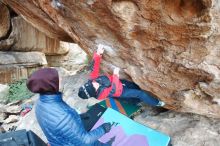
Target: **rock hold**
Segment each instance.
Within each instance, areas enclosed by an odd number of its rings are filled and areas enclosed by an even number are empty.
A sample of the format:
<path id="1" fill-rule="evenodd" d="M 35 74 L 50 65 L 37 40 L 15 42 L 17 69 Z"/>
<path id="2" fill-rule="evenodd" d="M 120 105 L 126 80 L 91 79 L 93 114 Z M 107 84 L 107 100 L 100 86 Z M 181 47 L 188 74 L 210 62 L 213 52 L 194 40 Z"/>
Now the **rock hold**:
<path id="1" fill-rule="evenodd" d="M 18 121 L 19 121 L 19 116 L 13 115 L 11 115 L 6 119 L 4 121 L 5 124 L 14 123 Z"/>
<path id="2" fill-rule="evenodd" d="M 15 105 L 11 106 L 5 106 L 5 110 L 6 108 L 5 113 L 10 114 L 19 114 L 21 110 L 21 107 L 18 105 Z"/>

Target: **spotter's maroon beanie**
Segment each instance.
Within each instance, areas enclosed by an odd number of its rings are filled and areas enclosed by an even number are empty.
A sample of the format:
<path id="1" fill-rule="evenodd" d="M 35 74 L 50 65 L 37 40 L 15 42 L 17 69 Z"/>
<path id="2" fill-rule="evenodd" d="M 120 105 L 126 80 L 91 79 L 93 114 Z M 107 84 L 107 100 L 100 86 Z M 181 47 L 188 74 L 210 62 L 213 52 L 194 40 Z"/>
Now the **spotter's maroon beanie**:
<path id="1" fill-rule="evenodd" d="M 31 75 L 27 81 L 27 87 L 30 91 L 34 93 L 47 94 L 51 94 L 59 92 L 59 78 L 57 70 L 52 68 L 44 68 L 36 71 Z"/>

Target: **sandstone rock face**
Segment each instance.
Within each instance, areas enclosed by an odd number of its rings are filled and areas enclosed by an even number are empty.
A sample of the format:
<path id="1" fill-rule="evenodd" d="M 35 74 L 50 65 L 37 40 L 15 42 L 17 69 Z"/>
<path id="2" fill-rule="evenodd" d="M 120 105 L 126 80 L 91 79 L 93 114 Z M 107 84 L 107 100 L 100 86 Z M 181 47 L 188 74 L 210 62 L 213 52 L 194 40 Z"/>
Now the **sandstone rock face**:
<path id="1" fill-rule="evenodd" d="M 61 34 L 61 40 L 67 34 L 86 51 L 90 56 L 95 50 L 97 45 L 101 43 L 109 46 L 104 55 L 103 70 L 110 72 L 109 66 L 117 66 L 121 68 L 122 77 L 126 77 L 131 79 L 137 83 L 142 88 L 152 93 L 159 98 L 167 103 L 167 108 L 171 108 L 183 112 L 191 112 L 213 117 L 220 118 L 220 106 L 218 103 L 220 96 L 220 56 L 219 43 L 220 17 L 219 12 L 220 8 L 218 0 L 156 0 L 152 1 L 140 0 L 127 1 L 97 0 L 82 1 L 62 0 L 33 0 L 29 1 L 13 0 L 3 0 L 3 2 L 11 7 L 35 26 L 49 35 L 54 34 Z M 50 27 L 52 23 L 55 27 Z"/>
<path id="2" fill-rule="evenodd" d="M 0 52 L 0 61 L 1 59 L 0 65 L 4 65 L 19 64 L 24 64 L 31 66 L 35 66 L 33 65 L 39 66 L 48 64 L 47 63 L 46 58 L 44 54 L 39 52 L 25 52 L 27 53 L 21 52 L 23 53 L 19 52 L 9 52 L 11 53 L 5 52 Z"/>
<path id="3" fill-rule="evenodd" d="M 14 115 L 10 115 L 7 119 L 6 118 L 4 122 L 7 124 L 12 123 L 19 121 L 19 116 Z"/>
<path id="4" fill-rule="evenodd" d="M 40 67 L 47 65 L 47 61 L 45 55 L 59 55 L 68 53 L 69 49 L 68 46 L 63 45 L 61 41 L 57 39 L 51 38 L 46 35 L 35 28 L 30 24 L 26 22 L 23 18 L 19 17 L 12 17 L 11 22 L 12 24 L 10 33 L 5 37 L 0 40 L 0 83 L 6 83 L 23 78 L 27 78 L 30 73 Z M 0 22 L 1 20 L 3 18 L 0 18 Z"/>
<path id="5" fill-rule="evenodd" d="M 19 65 L 0 65 L 0 83 L 5 83 L 3 84 L 14 82 L 12 81 L 16 81 L 18 80 L 27 78 L 31 73 L 36 70 L 44 66 L 34 66 L 36 67 L 30 66 L 26 66 L 21 64 Z"/>
<path id="6" fill-rule="evenodd" d="M 76 44 L 72 43 L 61 42 L 61 46 L 66 47 L 64 48 L 69 48 L 69 52 L 67 54 L 63 55 L 50 55 L 46 56 L 48 64 L 48 66 L 53 67 L 62 67 L 69 71 L 75 72 L 75 73 L 79 70 L 80 70 L 87 65 L 88 61 L 86 53 Z"/>
<path id="7" fill-rule="evenodd" d="M 23 2 L 14 0 L 12 1 L 8 1 L 6 2 L 11 4 L 13 9 L 18 12 L 22 11 L 25 15 L 22 15 L 24 19 L 31 23 L 32 25 L 48 35 L 48 36 L 52 38 L 57 38 L 66 41 L 72 41 L 70 37 L 67 35 L 65 31 L 64 31 L 59 27 L 58 26 L 55 21 L 54 21 L 46 14 L 44 12 L 39 6 L 38 8 L 38 2 L 36 1 Z M 27 9 L 24 9 L 24 4 Z M 40 18 L 44 18 L 43 20 Z"/>
<path id="8" fill-rule="evenodd" d="M 15 80 L 18 80 L 23 78 L 27 78 L 32 72 L 38 68 L 42 67 L 47 65 L 46 55 L 40 52 L 0 52 L 0 83 L 6 83 L 11 82 Z"/>
<path id="9" fill-rule="evenodd" d="M 5 40 L 0 40 L 0 50 L 8 50 L 14 45 L 15 41 L 15 39 L 14 38 L 10 38 Z"/>
<path id="10" fill-rule="evenodd" d="M 0 24 L 0 38 L 5 37 L 7 34 L 9 30 L 10 26 L 10 16 L 8 8 L 3 4 L 0 2 L 0 21 L 1 19 Z"/>
<path id="11" fill-rule="evenodd" d="M 35 28 L 30 24 L 26 22 L 23 18 L 19 17 L 15 17 L 11 19 L 12 23 L 12 31 L 8 39 L 0 41 L 0 50 L 5 51 L 9 51 L 7 50 L 14 51 L 20 51 L 24 52 L 31 51 L 37 51 L 42 52 L 49 55 L 65 54 L 66 53 L 69 51 L 67 47 L 61 45 L 60 41 L 56 39 L 48 37 L 46 35 Z M 9 45 L 12 44 L 14 45 Z"/>

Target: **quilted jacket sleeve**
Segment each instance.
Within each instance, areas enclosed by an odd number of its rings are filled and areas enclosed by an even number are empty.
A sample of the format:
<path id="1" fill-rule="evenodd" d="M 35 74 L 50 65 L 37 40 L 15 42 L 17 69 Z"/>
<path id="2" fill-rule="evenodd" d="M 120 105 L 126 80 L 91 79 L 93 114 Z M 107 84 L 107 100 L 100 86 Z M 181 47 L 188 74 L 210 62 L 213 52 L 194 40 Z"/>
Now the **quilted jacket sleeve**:
<path id="1" fill-rule="evenodd" d="M 80 118 L 80 117 L 76 111 L 72 109 L 73 110 L 69 110 L 70 115 L 71 115 L 68 121 L 68 123 L 66 123 L 66 127 L 64 132 L 64 129 L 62 130 L 64 133 L 64 135 L 69 144 L 74 145 L 91 145 L 95 143 L 99 138 L 105 134 L 104 130 L 101 126 L 91 131 L 86 131 Z"/>

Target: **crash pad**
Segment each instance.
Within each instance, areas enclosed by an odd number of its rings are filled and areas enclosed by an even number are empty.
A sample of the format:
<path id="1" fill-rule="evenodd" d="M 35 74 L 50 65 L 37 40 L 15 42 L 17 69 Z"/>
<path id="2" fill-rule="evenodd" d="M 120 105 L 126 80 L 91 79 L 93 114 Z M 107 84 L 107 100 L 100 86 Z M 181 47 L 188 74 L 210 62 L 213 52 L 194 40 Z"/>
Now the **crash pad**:
<path id="1" fill-rule="evenodd" d="M 114 123 L 112 122 L 117 123 L 113 126 L 111 130 L 99 139 L 102 143 L 106 143 L 111 140 L 112 142 L 113 140 L 112 146 L 168 146 L 170 142 L 170 138 L 168 135 L 136 122 L 111 108 L 108 108 L 93 127 L 92 129 L 94 129 L 107 122 Z"/>

